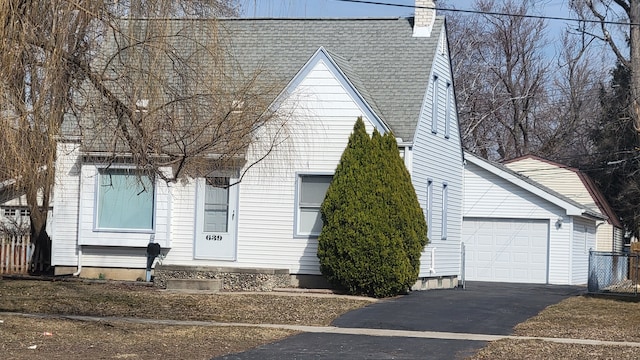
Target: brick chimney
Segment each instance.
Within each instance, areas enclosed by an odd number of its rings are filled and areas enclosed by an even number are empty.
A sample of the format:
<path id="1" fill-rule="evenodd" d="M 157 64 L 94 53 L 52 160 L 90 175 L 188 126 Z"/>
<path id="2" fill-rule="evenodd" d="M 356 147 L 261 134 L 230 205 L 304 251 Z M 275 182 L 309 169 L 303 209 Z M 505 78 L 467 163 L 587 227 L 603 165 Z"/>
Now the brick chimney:
<path id="1" fill-rule="evenodd" d="M 435 6 L 435 0 L 415 0 L 415 12 L 413 34 L 414 37 L 430 37 L 435 19 L 436 13 Z"/>

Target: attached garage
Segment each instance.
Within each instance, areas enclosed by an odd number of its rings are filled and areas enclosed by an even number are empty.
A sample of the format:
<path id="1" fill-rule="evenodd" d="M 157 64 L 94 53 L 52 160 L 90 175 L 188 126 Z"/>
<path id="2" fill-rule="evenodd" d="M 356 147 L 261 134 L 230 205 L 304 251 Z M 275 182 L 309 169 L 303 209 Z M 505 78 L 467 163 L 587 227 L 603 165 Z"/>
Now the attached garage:
<path id="1" fill-rule="evenodd" d="M 606 217 L 525 177 L 499 164 L 465 153 L 463 224 L 462 237 L 465 261 L 462 266 L 464 280 L 502 282 L 550 284 L 585 284 L 588 272 L 588 257 L 589 249 L 595 248 L 595 224 L 603 221 Z"/>
<path id="2" fill-rule="evenodd" d="M 466 263 L 467 270 L 466 274 L 467 278 L 479 281 L 513 282 L 520 283 L 547 283 L 549 228 L 549 220 L 470 218 L 465 218 L 463 225 L 463 241 L 465 245 Z"/>

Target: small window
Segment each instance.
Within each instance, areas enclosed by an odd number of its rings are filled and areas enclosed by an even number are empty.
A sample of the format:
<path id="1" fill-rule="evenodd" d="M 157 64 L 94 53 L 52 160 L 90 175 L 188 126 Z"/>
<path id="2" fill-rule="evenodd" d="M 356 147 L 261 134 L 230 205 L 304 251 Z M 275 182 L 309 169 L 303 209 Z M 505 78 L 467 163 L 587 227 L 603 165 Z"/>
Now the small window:
<path id="1" fill-rule="evenodd" d="M 4 211 L 4 216 L 9 217 L 15 217 L 16 215 L 16 209 L 10 208 L 5 208 Z"/>
<path id="2" fill-rule="evenodd" d="M 153 230 L 154 201 L 154 187 L 152 179 L 131 169 L 108 168 L 99 170 L 99 174 L 96 207 L 96 229 L 134 230 L 138 231 Z"/>
<path id="3" fill-rule="evenodd" d="M 426 206 L 427 212 L 426 216 L 427 224 L 427 237 L 431 240 L 432 226 L 433 203 L 433 182 L 431 179 L 427 180 L 427 197 Z"/>
<path id="4" fill-rule="evenodd" d="M 299 175 L 298 182 L 297 226 L 296 235 L 316 236 L 320 234 L 323 225 L 320 210 L 321 205 L 324 200 L 326 193 L 332 179 L 332 175 Z"/>
<path id="5" fill-rule="evenodd" d="M 438 92 L 439 85 L 438 76 L 434 76 L 432 86 L 432 119 L 431 130 L 433 134 L 437 134 L 438 120 L 438 101 L 439 97 Z"/>
<path id="6" fill-rule="evenodd" d="M 447 83 L 446 86 L 446 98 L 445 119 L 445 128 L 444 136 L 447 140 L 450 136 L 450 131 L 451 111 L 452 89 L 451 83 Z"/>
<path id="7" fill-rule="evenodd" d="M 447 238 L 447 233 L 448 213 L 447 215 L 448 207 L 448 185 L 444 182 L 442 189 L 442 213 L 441 236 L 442 240 L 446 240 Z"/>

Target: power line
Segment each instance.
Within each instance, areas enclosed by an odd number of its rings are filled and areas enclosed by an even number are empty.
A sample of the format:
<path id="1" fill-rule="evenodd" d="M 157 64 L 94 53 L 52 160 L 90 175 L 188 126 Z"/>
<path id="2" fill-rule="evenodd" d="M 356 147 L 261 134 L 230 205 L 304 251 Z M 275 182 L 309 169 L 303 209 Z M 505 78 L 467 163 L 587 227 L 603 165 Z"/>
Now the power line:
<path id="1" fill-rule="evenodd" d="M 444 11 L 465 13 L 486 15 L 514 17 L 549 20 L 569 21 L 583 23 L 595 23 L 599 24 L 601 23 L 613 25 L 638 26 L 640 24 L 625 22 L 588 19 L 580 19 L 564 17 L 549 16 L 525 14 L 513 14 L 500 12 L 458 9 L 436 7 L 409 5 L 367 0 L 333 0 L 335 1 L 353 3 L 360 3 L 365 4 L 398 7 L 417 9 L 419 8 L 424 9 L 428 9 L 440 11 Z"/>

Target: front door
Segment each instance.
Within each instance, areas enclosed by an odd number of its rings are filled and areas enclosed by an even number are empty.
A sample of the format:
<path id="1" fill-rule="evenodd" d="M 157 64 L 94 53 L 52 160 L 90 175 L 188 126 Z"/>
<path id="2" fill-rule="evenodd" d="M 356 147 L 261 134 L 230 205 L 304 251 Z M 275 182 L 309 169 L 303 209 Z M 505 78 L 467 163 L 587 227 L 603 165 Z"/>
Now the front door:
<path id="1" fill-rule="evenodd" d="M 229 186 L 236 180 L 228 177 L 211 177 L 197 180 L 196 201 L 197 206 L 194 257 L 198 259 L 229 260 L 236 260 L 236 232 L 237 210 L 237 185 Z"/>

